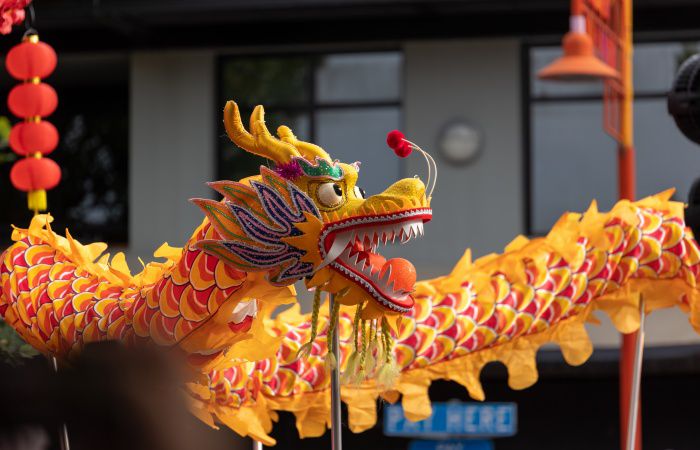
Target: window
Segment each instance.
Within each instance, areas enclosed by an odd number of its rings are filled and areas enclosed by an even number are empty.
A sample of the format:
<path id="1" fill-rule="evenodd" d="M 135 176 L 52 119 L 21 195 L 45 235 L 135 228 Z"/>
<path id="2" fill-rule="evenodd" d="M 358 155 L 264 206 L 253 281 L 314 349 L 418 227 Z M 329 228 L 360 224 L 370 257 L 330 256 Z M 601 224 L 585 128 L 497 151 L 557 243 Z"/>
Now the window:
<path id="1" fill-rule="evenodd" d="M 398 52 L 373 52 L 369 53 L 348 53 L 276 56 L 227 56 L 221 58 L 219 69 L 219 106 L 232 99 L 239 104 L 244 123 L 256 104 L 265 106 L 267 126 L 273 133 L 280 124 L 288 125 L 300 139 L 313 142 L 321 146 L 335 158 L 345 162 L 373 161 L 361 169 L 361 182 L 368 194 L 384 189 L 388 177 L 399 178 L 399 163 L 392 153 L 384 148 L 386 133 L 400 126 L 402 55 Z M 257 173 L 258 167 L 266 161 L 239 150 L 229 141 L 221 124 L 218 130 L 219 178 L 234 180 Z"/>
<path id="2" fill-rule="evenodd" d="M 61 183 L 48 193 L 48 207 L 55 220 L 53 227 L 60 234 L 67 226 L 73 236 L 83 242 L 102 241 L 125 245 L 128 241 L 128 85 L 129 69 L 127 56 L 113 54 L 91 55 L 70 55 L 60 54 L 57 69 L 46 81 L 57 90 L 59 102 L 56 112 L 48 118 L 58 129 L 60 136 L 59 146 L 50 156 L 62 169 Z M 27 226 L 31 217 L 26 205 L 26 195 L 14 189 L 8 179 L 14 155 L 8 148 L 0 149 L 0 191 L 4 204 L 0 211 L 0 248 L 9 243 L 10 225 Z M 0 81 L 3 92 L 8 92 L 17 82 L 4 72 Z M 9 117 L 13 124 L 18 120 L 9 114 L 5 102 L 0 102 L 0 115 Z"/>
<path id="3" fill-rule="evenodd" d="M 591 200 L 596 199 L 602 211 L 610 208 L 617 200 L 617 145 L 603 130 L 601 83 L 557 83 L 538 80 L 536 74 L 540 69 L 560 55 L 561 51 L 559 47 L 531 47 L 529 51 L 530 64 L 529 103 L 530 130 L 529 155 L 529 216 L 528 233 L 545 234 L 565 210 L 581 211 L 586 209 Z M 681 135 L 666 109 L 666 93 L 670 87 L 678 67 L 683 60 L 700 49 L 696 43 L 643 43 L 635 45 L 634 56 L 635 98 L 634 111 L 634 132 L 637 160 L 637 197 L 643 197 L 673 187 L 677 188 L 676 199 L 684 201 L 692 182 L 700 176 L 700 149 Z"/>

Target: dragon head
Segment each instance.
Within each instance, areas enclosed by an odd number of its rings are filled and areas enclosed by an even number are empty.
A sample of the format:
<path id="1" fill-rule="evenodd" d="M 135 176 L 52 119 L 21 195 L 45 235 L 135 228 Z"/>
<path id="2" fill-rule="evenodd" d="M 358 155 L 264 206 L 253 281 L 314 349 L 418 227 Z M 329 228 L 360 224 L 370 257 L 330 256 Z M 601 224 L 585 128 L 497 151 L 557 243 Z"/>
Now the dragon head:
<path id="1" fill-rule="evenodd" d="M 397 241 L 404 242 L 423 234 L 423 224 L 431 219 L 432 215 L 424 183 L 417 178 L 403 179 L 392 184 L 382 193 L 367 198 L 358 184 L 360 163 L 347 164 L 332 160 L 328 153 L 319 146 L 298 140 L 287 126 L 280 126 L 276 137 L 272 136 L 265 125 L 263 106 L 257 106 L 251 115 L 249 131 L 243 126 L 236 102 L 228 101 L 224 113 L 224 121 L 228 135 L 235 144 L 249 152 L 266 158 L 273 163 L 271 168 L 261 167 L 260 174 L 237 182 L 227 181 L 214 182 L 209 184 L 225 197 L 223 201 L 196 200 L 222 238 L 199 241 L 196 246 L 246 272 L 265 271 L 269 282 L 275 285 L 288 285 L 304 278 L 307 287 L 335 294 L 337 302 L 347 305 L 362 305 L 362 318 L 368 319 L 390 314 L 406 314 L 413 306 L 412 292 L 416 277 L 413 265 L 405 259 L 397 258 L 386 260 L 376 249 L 381 245 Z"/>

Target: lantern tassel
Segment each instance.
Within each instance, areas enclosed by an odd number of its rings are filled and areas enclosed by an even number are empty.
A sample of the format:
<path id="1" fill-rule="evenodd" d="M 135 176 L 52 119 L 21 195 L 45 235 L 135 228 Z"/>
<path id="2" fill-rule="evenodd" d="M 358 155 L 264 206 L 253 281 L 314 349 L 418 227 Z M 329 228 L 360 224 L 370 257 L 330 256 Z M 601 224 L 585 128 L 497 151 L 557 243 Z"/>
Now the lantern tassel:
<path id="1" fill-rule="evenodd" d="M 43 211 L 47 209 L 47 198 L 46 191 L 42 189 L 38 190 L 30 191 L 28 193 L 28 208 L 33 211 Z"/>

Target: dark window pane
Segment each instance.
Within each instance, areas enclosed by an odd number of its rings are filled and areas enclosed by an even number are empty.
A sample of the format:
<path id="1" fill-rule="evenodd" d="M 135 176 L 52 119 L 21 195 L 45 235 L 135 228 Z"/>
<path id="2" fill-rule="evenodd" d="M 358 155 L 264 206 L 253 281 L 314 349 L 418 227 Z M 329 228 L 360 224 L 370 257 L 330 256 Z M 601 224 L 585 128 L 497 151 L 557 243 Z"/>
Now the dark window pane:
<path id="1" fill-rule="evenodd" d="M 691 184 L 700 176 L 700 148 L 681 134 L 672 118 L 667 111 L 667 103 L 665 98 L 658 99 L 637 99 L 634 106 L 635 124 L 634 130 L 637 166 L 637 197 L 641 198 L 671 188 L 676 188 L 675 200 L 686 201 Z"/>
<path id="2" fill-rule="evenodd" d="M 563 212 L 568 210 L 581 211 L 586 209 L 591 200 L 596 199 L 601 210 L 608 210 L 617 199 L 617 157 L 615 142 L 603 132 L 601 125 L 601 104 L 596 101 L 539 103 L 532 108 L 533 117 L 532 168 L 532 212 L 533 232 L 545 233 L 555 222 Z M 667 114 L 666 99 L 639 99 L 634 104 L 637 183 L 637 197 L 641 198 L 671 188 L 677 188 L 676 200 L 684 201 L 692 183 L 700 174 L 697 169 L 700 165 L 700 152 L 696 146 L 679 133 L 672 118 Z"/>
<path id="3" fill-rule="evenodd" d="M 533 233 L 545 234 L 564 211 L 585 211 L 591 200 L 596 199 L 601 210 L 609 209 L 616 200 L 616 147 L 614 141 L 602 130 L 602 105 L 599 100 L 573 102 L 537 103 L 532 106 L 532 164 L 531 175 L 532 197 L 531 208 Z"/>
<path id="4" fill-rule="evenodd" d="M 82 241 L 102 241 L 125 244 L 128 240 L 128 57 L 119 55 L 79 56 L 61 55 L 56 72 L 46 81 L 56 88 L 59 98 L 59 105 L 55 113 L 47 119 L 56 126 L 60 134 L 59 147 L 50 156 L 62 168 L 62 180 L 56 188 L 48 192 L 48 207 L 55 219 L 54 229 L 62 233 L 67 226 L 72 235 Z M 12 163 L 0 163 L 0 190 L 6 207 L 0 209 L 0 239 L 4 245 L 9 242 L 9 225 L 27 226 L 32 215 L 26 208 L 26 195 L 13 189 L 8 178 Z M 12 85 L 13 81 L 3 79 L 3 89 Z M 2 114 L 8 114 L 4 104 Z"/>
<path id="5" fill-rule="evenodd" d="M 400 97 L 401 82 L 402 54 L 398 52 L 379 52 L 381 53 L 341 54 L 324 56 L 319 62 L 316 75 L 316 96 L 319 104 L 346 102 L 398 101 Z"/>
<path id="6" fill-rule="evenodd" d="M 324 55 L 311 55 L 295 57 L 231 57 L 222 59 L 219 75 L 220 89 L 219 107 L 232 98 L 239 103 L 244 124 L 248 128 L 249 116 L 254 105 L 261 104 L 265 105 L 267 126 L 274 135 L 279 124 L 290 126 L 299 139 L 334 146 L 329 150 L 334 157 L 345 159 L 342 154 L 348 145 L 360 145 L 357 130 L 363 130 L 362 136 L 367 140 L 376 134 L 376 142 L 382 143 L 387 131 L 398 126 L 398 107 L 342 111 L 330 110 L 325 105 L 338 101 L 346 103 L 374 101 L 400 101 L 400 75 L 401 53 L 379 53 Z M 235 180 L 257 173 L 259 165 L 266 163 L 263 159 L 237 149 L 228 139 L 222 125 L 218 127 L 219 178 Z M 312 66 L 316 68 L 315 92 L 319 97 L 313 105 L 311 97 Z M 382 128 L 379 134 L 366 132 L 369 126 Z M 353 160 L 362 159 L 362 154 L 357 154 Z M 310 115 L 315 108 L 316 113 L 313 120 Z M 368 120 L 361 121 L 363 113 Z M 344 137 L 345 143 L 336 140 Z"/>
<path id="7" fill-rule="evenodd" d="M 234 100 L 243 105 L 253 105 L 262 104 L 267 107 L 272 107 L 276 105 L 298 105 L 306 103 L 309 99 L 310 60 L 306 58 L 286 57 L 231 57 L 223 60 L 221 68 L 221 94 L 224 100 Z"/>
<path id="8" fill-rule="evenodd" d="M 317 124 L 317 143 L 323 147 L 333 158 L 348 163 L 359 161 L 365 163 L 361 167 L 358 183 L 365 189 L 368 195 L 379 193 L 400 177 L 400 160 L 386 146 L 386 133 L 400 127 L 400 109 L 396 107 L 376 107 L 374 108 L 357 108 L 325 109 L 318 112 L 316 116 Z"/>

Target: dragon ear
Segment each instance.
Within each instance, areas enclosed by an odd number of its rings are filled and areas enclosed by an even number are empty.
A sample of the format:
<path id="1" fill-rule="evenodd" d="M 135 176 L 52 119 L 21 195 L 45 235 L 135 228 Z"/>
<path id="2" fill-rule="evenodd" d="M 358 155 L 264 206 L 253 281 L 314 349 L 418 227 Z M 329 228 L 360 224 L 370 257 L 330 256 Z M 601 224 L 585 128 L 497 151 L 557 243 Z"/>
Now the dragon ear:
<path id="1" fill-rule="evenodd" d="M 261 168 L 261 181 L 252 181 L 250 186 L 226 180 L 209 184 L 224 196 L 224 200 L 220 202 L 204 199 L 191 200 L 201 208 L 218 234 L 217 238 L 198 241 L 193 245 L 244 271 L 269 271 L 269 281 L 275 284 L 286 285 L 313 273 L 313 266 L 307 262 L 302 261 L 305 252 L 287 243 L 285 239 L 303 234 L 297 225 L 307 221 L 309 216 L 321 217 L 318 210 L 310 198 L 291 183 L 266 168 Z"/>

